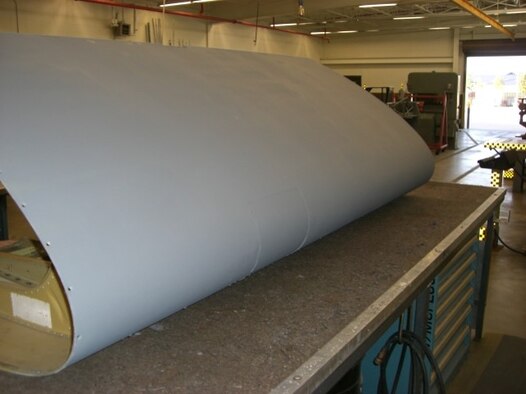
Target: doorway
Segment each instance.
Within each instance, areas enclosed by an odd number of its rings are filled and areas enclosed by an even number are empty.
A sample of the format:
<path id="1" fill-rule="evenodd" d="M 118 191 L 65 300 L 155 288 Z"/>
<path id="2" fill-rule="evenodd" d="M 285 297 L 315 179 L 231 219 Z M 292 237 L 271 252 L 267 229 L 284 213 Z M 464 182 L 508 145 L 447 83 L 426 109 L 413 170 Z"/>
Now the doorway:
<path id="1" fill-rule="evenodd" d="M 526 56 L 467 56 L 466 61 L 466 72 L 465 95 L 466 112 L 465 116 L 467 128 L 482 130 L 524 132 L 524 127 L 519 124 L 519 119 L 518 99 L 526 97 Z"/>

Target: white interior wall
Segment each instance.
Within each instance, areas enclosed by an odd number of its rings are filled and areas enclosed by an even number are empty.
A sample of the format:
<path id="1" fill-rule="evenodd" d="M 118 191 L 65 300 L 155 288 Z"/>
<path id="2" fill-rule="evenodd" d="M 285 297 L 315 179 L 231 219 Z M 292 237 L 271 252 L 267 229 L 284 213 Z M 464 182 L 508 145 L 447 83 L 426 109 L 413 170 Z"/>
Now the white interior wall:
<path id="1" fill-rule="evenodd" d="M 378 33 L 335 39 L 325 45 L 321 61 L 325 64 L 343 75 L 361 75 L 363 84 L 367 86 L 385 86 L 397 89 L 406 86 L 407 76 L 410 72 L 428 72 L 432 71 L 445 72 L 458 71 L 458 35 L 452 30 L 446 31 L 434 31 L 418 33 L 389 35 Z"/>
<path id="2" fill-rule="evenodd" d="M 348 65 L 330 64 L 329 67 L 334 70 L 343 75 L 358 75 L 362 76 L 362 87 L 390 87 L 396 90 L 402 88 L 406 89 L 408 74 L 411 72 L 451 72 L 451 66 L 444 64 L 416 64 L 408 62 L 407 63 L 397 64 L 357 65 Z"/>
<path id="3" fill-rule="evenodd" d="M 261 28 L 257 28 L 257 35 L 255 27 L 239 26 L 229 23 L 218 23 L 211 25 L 209 33 L 209 47 L 234 49 L 267 53 L 274 53 L 292 56 L 302 57 L 306 57 L 319 60 L 323 46 L 323 40 L 317 37 L 293 34 Z"/>
<path id="4" fill-rule="evenodd" d="M 146 24 L 153 25 L 153 21 L 161 20 L 163 28 L 163 41 L 164 45 L 210 47 L 281 54 L 319 59 L 321 55 L 322 46 L 320 38 L 285 33 L 266 29 L 258 29 L 257 43 L 254 43 L 255 29 L 247 26 L 225 23 L 211 23 L 203 20 L 140 10 L 135 12 L 131 9 L 118 8 L 70 0 L 18 0 L 18 29 L 20 33 L 80 37 L 102 39 L 114 39 L 110 25 L 116 14 L 127 23 L 131 24 L 134 34 L 129 37 L 119 37 L 115 39 L 142 42 L 146 41 Z M 0 1 L 0 32 L 17 32 L 17 21 L 14 1 Z"/>
<path id="5" fill-rule="evenodd" d="M 30 34 L 76 36 L 95 38 L 111 38 L 111 31 L 108 27 L 111 19 L 111 9 L 104 7 L 94 7 L 87 4 L 72 1 L 54 0 L 41 1 L 37 0 L 17 0 L 18 8 L 18 27 L 20 33 Z M 1 1 L 0 6 L 0 31 L 7 32 L 17 32 L 17 18 L 15 2 L 11 1 Z"/>
<path id="6" fill-rule="evenodd" d="M 164 20 L 164 43 L 168 45 L 206 46 L 207 26 L 205 21 L 167 15 L 163 18 L 163 13 L 136 10 L 134 19 L 134 10 L 93 4 L 72 0 L 18 0 L 18 24 L 20 33 L 44 35 L 82 37 L 100 39 L 114 39 L 111 25 L 111 20 L 116 17 L 132 26 L 133 35 L 115 39 L 139 42 L 146 42 L 146 27 L 148 23 L 153 24 L 153 20 Z M 0 5 L 0 31 L 16 32 L 16 17 L 14 3 L 9 1 L 3 1 Z"/>

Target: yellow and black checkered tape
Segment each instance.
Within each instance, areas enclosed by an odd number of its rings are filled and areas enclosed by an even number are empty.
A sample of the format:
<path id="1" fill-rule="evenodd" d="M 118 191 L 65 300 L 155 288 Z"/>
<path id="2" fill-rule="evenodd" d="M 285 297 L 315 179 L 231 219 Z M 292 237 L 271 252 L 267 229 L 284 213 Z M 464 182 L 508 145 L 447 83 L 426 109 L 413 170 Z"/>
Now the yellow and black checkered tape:
<path id="1" fill-rule="evenodd" d="M 522 150 L 526 150 L 526 140 L 524 144 L 519 142 L 514 141 L 516 142 L 488 142 L 484 144 L 484 147 L 491 149 L 506 150 L 516 150 L 520 151 Z"/>
<path id="2" fill-rule="evenodd" d="M 487 231 L 486 226 L 483 226 L 479 228 L 479 233 L 478 237 L 479 241 L 484 241 L 486 239 L 486 235 Z"/>
<path id="3" fill-rule="evenodd" d="M 510 169 L 503 171 L 503 177 L 506 179 L 513 179 L 514 175 L 514 171 L 513 169 Z"/>
<path id="4" fill-rule="evenodd" d="M 491 175 L 491 186 L 494 187 L 500 187 L 501 185 L 501 172 L 498 170 L 492 170 Z"/>

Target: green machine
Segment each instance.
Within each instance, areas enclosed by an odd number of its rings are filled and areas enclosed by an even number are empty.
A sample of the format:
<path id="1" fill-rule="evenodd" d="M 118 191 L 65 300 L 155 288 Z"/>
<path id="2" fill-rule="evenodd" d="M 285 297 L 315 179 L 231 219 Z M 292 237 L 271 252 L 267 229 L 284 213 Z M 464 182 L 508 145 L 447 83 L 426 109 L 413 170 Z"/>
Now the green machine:
<path id="1" fill-rule="evenodd" d="M 458 130 L 458 93 L 459 77 L 456 73 L 450 72 L 413 72 L 408 75 L 407 87 L 410 94 L 410 100 L 417 103 L 418 115 L 413 118 L 409 122 L 432 149 L 439 153 L 447 148 L 452 149 L 456 149 L 456 134 Z"/>

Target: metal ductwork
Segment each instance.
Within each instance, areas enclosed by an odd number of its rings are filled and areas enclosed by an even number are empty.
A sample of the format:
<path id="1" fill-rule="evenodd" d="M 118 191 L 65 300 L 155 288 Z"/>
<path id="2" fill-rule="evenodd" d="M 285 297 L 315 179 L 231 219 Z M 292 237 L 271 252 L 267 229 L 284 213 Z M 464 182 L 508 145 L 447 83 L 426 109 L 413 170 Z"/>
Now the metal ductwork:
<path id="1" fill-rule="evenodd" d="M 353 83 L 314 61 L 298 58 L 202 48 L 183 48 L 83 39 L 0 34 L 0 179 L 38 236 L 50 260 L 30 261 L 20 256 L 7 257 L 0 269 L 0 368 L 27 376 L 51 374 L 165 317 L 299 249 L 429 180 L 435 160 L 421 138 L 391 109 Z"/>

